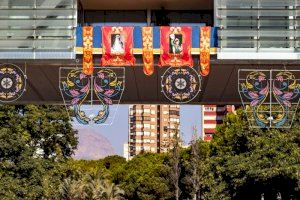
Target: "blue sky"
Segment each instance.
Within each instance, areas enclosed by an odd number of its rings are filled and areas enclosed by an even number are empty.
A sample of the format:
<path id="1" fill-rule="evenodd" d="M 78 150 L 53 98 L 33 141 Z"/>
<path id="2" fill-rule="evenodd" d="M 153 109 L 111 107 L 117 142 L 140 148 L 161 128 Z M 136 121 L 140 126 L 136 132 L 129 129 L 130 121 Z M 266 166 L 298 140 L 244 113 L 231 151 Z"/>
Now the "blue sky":
<path id="1" fill-rule="evenodd" d="M 120 105 L 117 110 L 113 123 L 110 125 L 103 126 L 101 125 L 93 125 L 85 126 L 85 128 L 90 128 L 106 137 L 111 143 L 117 155 L 123 156 L 123 144 L 128 141 L 128 113 L 129 105 Z M 200 123 L 201 125 L 201 106 L 191 105 L 184 105 L 180 107 L 180 116 L 181 130 L 183 137 L 184 143 L 188 144 L 191 138 L 192 134 L 192 126 L 196 125 L 198 132 L 198 136 L 200 136 L 201 128 Z M 116 110 L 117 106 L 112 106 L 111 110 Z M 112 112 L 110 116 L 114 116 Z"/>

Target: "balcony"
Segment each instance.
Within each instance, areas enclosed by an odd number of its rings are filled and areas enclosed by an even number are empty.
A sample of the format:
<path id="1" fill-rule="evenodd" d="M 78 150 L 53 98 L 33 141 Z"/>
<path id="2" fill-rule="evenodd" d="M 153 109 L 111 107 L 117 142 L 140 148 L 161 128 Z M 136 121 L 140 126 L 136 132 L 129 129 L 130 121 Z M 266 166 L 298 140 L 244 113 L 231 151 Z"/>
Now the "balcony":
<path id="1" fill-rule="evenodd" d="M 218 35 L 219 46 L 218 55 L 218 59 L 243 59 L 274 60 L 278 59 L 283 60 L 296 59 L 300 59 L 300 22 L 299 18 L 300 14 L 300 8 L 295 1 L 287 1 L 275 0 L 271 1 L 261 0 L 256 1 L 248 0 L 216 0 L 215 6 L 216 12 L 216 24 L 219 28 Z"/>
<path id="2" fill-rule="evenodd" d="M 77 24 L 77 1 L 75 0 L 2 0 L 0 4 L 0 59 L 75 59 L 75 28 Z"/>

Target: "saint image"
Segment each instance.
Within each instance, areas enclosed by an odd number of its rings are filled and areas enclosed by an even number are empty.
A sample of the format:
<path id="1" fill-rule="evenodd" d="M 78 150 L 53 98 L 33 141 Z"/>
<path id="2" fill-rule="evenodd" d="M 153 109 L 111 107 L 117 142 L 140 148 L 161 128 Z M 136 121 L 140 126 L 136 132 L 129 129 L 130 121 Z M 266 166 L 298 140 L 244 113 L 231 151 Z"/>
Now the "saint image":
<path id="1" fill-rule="evenodd" d="M 124 54 L 124 37 L 120 34 L 112 34 L 111 37 L 111 54 Z"/>
<path id="2" fill-rule="evenodd" d="M 180 34 L 170 34 L 169 39 L 170 48 L 169 49 L 169 53 L 176 54 L 180 54 L 182 51 L 182 35 Z"/>

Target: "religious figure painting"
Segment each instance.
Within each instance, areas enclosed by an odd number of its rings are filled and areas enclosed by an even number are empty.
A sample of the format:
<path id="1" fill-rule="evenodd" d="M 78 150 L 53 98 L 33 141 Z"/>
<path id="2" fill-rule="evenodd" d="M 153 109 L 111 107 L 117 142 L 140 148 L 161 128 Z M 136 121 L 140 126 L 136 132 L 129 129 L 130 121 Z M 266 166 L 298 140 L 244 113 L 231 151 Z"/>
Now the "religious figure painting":
<path id="1" fill-rule="evenodd" d="M 121 34 L 112 34 L 111 37 L 111 54 L 124 54 L 124 36 Z"/>
<path id="2" fill-rule="evenodd" d="M 171 54 L 178 54 L 182 53 L 183 48 L 182 47 L 182 34 L 170 34 L 169 39 L 169 45 L 170 43 L 169 52 Z"/>

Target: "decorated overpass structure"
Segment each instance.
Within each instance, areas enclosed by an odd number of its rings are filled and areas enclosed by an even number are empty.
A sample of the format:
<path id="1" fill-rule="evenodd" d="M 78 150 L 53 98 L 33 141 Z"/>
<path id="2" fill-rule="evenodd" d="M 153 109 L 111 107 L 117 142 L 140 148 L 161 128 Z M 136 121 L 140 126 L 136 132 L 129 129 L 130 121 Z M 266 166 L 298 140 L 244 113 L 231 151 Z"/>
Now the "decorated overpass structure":
<path id="1" fill-rule="evenodd" d="M 249 115 L 250 123 L 253 127 L 289 127 L 299 102 L 299 87 L 300 30 L 299 26 L 300 6 L 298 1 L 227 0 L 201 1 L 192 0 L 187 3 L 179 0 L 169 3 L 159 0 L 130 1 L 120 0 L 113 1 L 79 0 L 5 0 L 0 3 L 0 64 L 0 99 L 1 103 L 25 104 L 29 103 L 42 104 L 63 104 L 73 106 L 78 120 L 82 123 L 94 122 L 101 124 L 108 118 L 110 105 L 119 104 L 239 104 L 244 106 Z M 103 109 L 91 119 L 80 109 L 83 104 L 102 105 Z"/>

